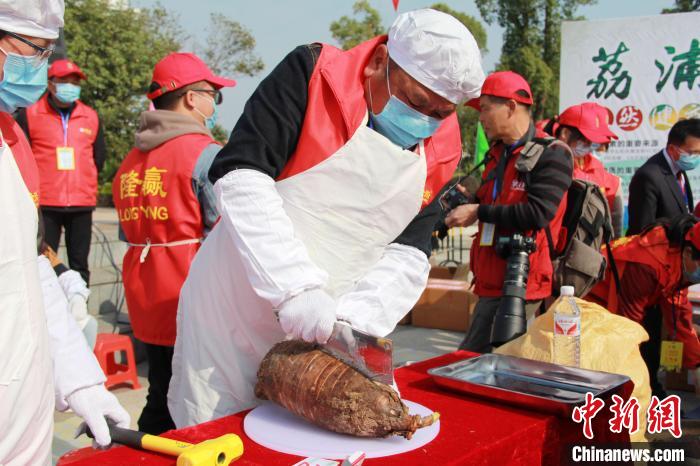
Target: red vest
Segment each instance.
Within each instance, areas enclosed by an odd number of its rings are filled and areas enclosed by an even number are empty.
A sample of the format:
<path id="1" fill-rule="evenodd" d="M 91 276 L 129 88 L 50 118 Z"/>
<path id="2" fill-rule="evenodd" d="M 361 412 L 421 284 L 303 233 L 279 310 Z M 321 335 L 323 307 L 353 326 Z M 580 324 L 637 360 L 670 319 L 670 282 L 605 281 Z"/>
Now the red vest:
<path id="1" fill-rule="evenodd" d="M 22 176 L 24 182 L 36 206 L 39 207 L 39 175 L 37 166 L 30 146 L 23 131 L 9 113 L 0 112 L 0 129 L 4 140 L 11 148 L 16 163 Z"/>
<path id="2" fill-rule="evenodd" d="M 40 174 L 40 197 L 42 206 L 95 206 L 97 193 L 97 170 L 94 160 L 93 148 L 99 127 L 98 115 L 94 110 L 78 100 L 68 120 L 64 141 L 64 129 L 61 115 L 50 106 L 47 93 L 38 102 L 27 108 L 27 119 L 29 130 L 29 137 Z M 75 170 L 58 170 L 57 147 L 73 147 Z"/>
<path id="3" fill-rule="evenodd" d="M 609 204 L 612 211 L 615 195 L 620 187 L 620 178 L 612 174 L 605 169 L 601 161 L 589 154 L 584 157 L 584 162 L 582 166 L 579 166 L 575 157 L 574 160 L 574 178 L 595 183 L 600 186 Z"/>
<path id="4" fill-rule="evenodd" d="M 508 161 L 504 173 L 503 184 L 500 195 L 494 200 L 493 193 L 495 180 L 486 180 L 489 173 L 496 168 L 497 162 L 503 154 L 504 145 L 498 144 L 490 149 L 490 155 L 499 154 L 488 162 L 484 171 L 482 185 L 476 194 L 481 204 L 508 205 L 527 201 L 525 176 L 516 170 L 515 163 L 518 158 L 514 156 L 520 152 L 524 146 L 515 149 Z M 470 262 L 475 279 L 475 292 L 478 296 L 497 297 L 501 296 L 505 271 L 506 261 L 497 254 L 493 246 L 480 246 L 481 225 L 470 250 Z M 526 300 L 536 300 L 551 296 L 553 270 L 549 252 L 549 246 L 544 229 L 534 233 L 536 249 L 530 256 L 530 267 L 526 295 Z M 566 206 L 566 192 L 549 227 L 553 238 L 558 238 Z M 512 235 L 513 230 L 497 226 L 494 237 L 494 244 L 498 237 Z M 547 135 L 538 130 L 535 137 L 546 137 Z M 530 235 L 534 232 L 523 232 Z"/>
<path id="5" fill-rule="evenodd" d="M 203 221 L 199 203 L 192 186 L 192 177 L 195 165 L 204 148 L 215 142 L 211 137 L 201 134 L 185 134 L 167 141 L 149 152 L 143 152 L 135 148 L 131 150 L 122 163 L 113 180 L 112 193 L 122 229 L 130 245 L 123 259 L 123 279 L 126 299 L 134 335 L 146 343 L 167 346 L 174 346 L 176 334 L 176 316 L 180 290 L 189 270 L 190 264 L 199 248 L 199 243 L 150 247 L 143 261 L 141 257 L 146 243 L 161 244 L 203 238 Z"/>
<path id="6" fill-rule="evenodd" d="M 671 296 L 681 281 L 681 254 L 679 248 L 671 248 L 663 227 L 659 226 L 654 228 L 644 235 L 637 235 L 618 239 L 612 244 L 613 254 L 620 278 L 622 277 L 627 263 L 637 263 L 646 265 L 653 269 L 661 287 L 663 296 Z M 617 292 L 612 274 L 609 270 L 604 279 L 593 288 L 590 293 L 600 301 L 605 303 L 607 309 L 614 313 L 618 313 L 618 307 Z"/>
<path id="7" fill-rule="evenodd" d="M 296 149 L 277 180 L 281 180 L 302 172 L 322 162 L 333 154 L 348 141 L 355 131 L 363 122 L 367 112 L 367 106 L 364 94 L 364 83 L 363 70 L 371 55 L 378 45 L 386 42 L 388 36 L 380 36 L 344 52 L 330 45 L 323 44 L 320 55 L 309 82 L 307 106 L 303 125 Z M 434 135 L 424 141 L 426 155 L 427 175 L 423 199 L 423 208 L 432 201 L 446 183 L 450 180 L 461 157 L 461 138 L 456 113 L 444 120 Z"/>

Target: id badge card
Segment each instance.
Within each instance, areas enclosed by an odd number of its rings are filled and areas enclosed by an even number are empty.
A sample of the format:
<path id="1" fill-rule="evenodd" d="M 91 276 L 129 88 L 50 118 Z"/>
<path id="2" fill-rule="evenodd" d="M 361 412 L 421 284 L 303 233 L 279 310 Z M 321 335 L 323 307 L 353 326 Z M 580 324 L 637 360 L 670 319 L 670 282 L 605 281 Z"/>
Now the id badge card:
<path id="1" fill-rule="evenodd" d="M 495 224 L 491 223 L 483 223 L 481 230 L 480 242 L 480 246 L 493 246 L 494 239 L 495 233 Z"/>
<path id="2" fill-rule="evenodd" d="M 679 372 L 682 368 L 683 352 L 683 342 L 664 340 L 661 344 L 661 351 L 660 366 L 667 371 Z"/>
<path id="3" fill-rule="evenodd" d="M 75 170 L 75 162 L 74 147 L 56 147 L 57 169 L 62 171 L 71 170 Z"/>

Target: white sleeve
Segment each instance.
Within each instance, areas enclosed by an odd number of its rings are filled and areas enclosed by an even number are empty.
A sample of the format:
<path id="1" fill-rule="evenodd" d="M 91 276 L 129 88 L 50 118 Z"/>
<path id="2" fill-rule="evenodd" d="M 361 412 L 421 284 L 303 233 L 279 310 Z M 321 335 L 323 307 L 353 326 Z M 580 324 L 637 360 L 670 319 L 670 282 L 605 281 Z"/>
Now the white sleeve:
<path id="1" fill-rule="evenodd" d="M 253 288 L 259 296 L 277 307 L 283 302 L 305 290 L 324 287 L 328 280 L 328 274 L 312 262 L 302 241 L 295 237 L 293 225 L 283 208 L 283 201 L 276 189 L 274 179 L 258 171 L 249 169 L 238 169 L 230 172 L 216 182 L 214 188 L 222 223 L 231 236 L 241 255 L 248 278 Z"/>
<path id="2" fill-rule="evenodd" d="M 351 290 L 339 298 L 338 304 L 337 319 L 349 322 L 354 328 L 376 336 L 385 336 L 392 332 L 397 324 L 410 310 L 416 303 L 427 284 L 430 265 L 425 253 L 414 247 L 392 242 L 385 250 L 381 258 L 364 277 L 359 280 Z"/>
<path id="3" fill-rule="evenodd" d="M 66 397 L 79 389 L 103 383 L 106 379 L 96 359 L 68 308 L 68 300 L 48 259 L 41 254 L 37 259 L 49 336 L 49 346 L 53 362 L 56 405 L 57 410 L 62 411 L 68 408 Z"/>
<path id="4" fill-rule="evenodd" d="M 69 269 L 58 276 L 58 280 L 68 300 L 70 300 L 73 296 L 78 295 L 82 296 L 86 301 L 91 293 L 86 283 L 78 272 Z"/>

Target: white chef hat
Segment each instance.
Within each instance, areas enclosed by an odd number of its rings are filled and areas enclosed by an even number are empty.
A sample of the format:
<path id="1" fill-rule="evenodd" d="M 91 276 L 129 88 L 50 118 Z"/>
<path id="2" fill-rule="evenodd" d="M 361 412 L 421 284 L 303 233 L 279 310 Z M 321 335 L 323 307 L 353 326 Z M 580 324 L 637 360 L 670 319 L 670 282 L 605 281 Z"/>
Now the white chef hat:
<path id="1" fill-rule="evenodd" d="M 387 46 L 390 58 L 413 78 L 439 95 L 454 103 L 479 96 L 481 87 L 485 77 L 482 69 L 480 52 L 474 37 L 462 23 L 451 15 L 432 9 L 421 9 L 400 14 L 389 29 Z"/>
<path id="2" fill-rule="evenodd" d="M 0 29 L 24 35 L 47 39 L 58 39 L 59 28 L 64 25 L 64 0 L 1 0 L 0 5 Z"/>

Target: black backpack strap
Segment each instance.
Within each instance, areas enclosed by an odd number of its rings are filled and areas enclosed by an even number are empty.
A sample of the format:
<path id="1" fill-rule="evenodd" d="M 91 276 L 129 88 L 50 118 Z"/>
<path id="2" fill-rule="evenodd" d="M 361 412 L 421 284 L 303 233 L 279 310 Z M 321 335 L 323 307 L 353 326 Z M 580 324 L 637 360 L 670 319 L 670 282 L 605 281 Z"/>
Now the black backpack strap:
<path id="1" fill-rule="evenodd" d="M 554 260 L 556 252 L 554 243 L 550 228 L 548 224 L 544 229 L 548 243 L 550 255 L 550 260 Z"/>
<path id="2" fill-rule="evenodd" d="M 619 274 L 614 258 L 614 255 L 608 239 L 606 237 L 605 242 L 607 254 L 616 288 L 616 294 L 620 294 L 621 284 Z"/>

